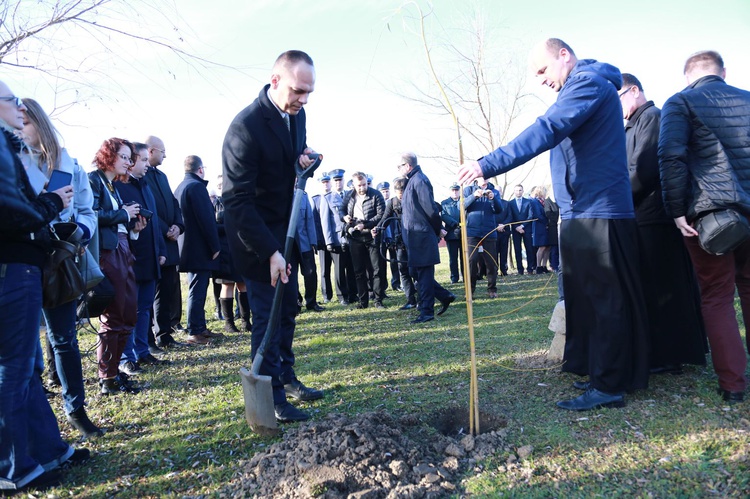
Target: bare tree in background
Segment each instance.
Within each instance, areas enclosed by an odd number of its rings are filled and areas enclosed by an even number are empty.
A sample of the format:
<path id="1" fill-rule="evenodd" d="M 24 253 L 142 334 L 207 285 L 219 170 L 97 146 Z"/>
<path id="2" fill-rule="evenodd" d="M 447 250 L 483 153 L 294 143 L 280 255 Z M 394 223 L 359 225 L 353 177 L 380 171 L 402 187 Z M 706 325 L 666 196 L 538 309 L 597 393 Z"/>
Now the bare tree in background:
<path id="1" fill-rule="evenodd" d="M 3 0 L 0 4 L 0 68 L 7 74 L 19 74 L 27 81 L 50 86 L 57 99 L 55 107 L 57 111 L 74 103 L 85 103 L 87 98 L 105 99 L 104 95 L 111 95 L 113 86 L 121 96 L 127 95 L 123 75 L 138 74 L 138 58 L 156 57 L 164 61 L 162 74 L 141 74 L 156 84 L 163 84 L 165 78 L 175 79 L 182 73 L 207 77 L 211 71 L 221 65 L 200 56 L 197 50 L 187 41 L 199 38 L 181 19 L 175 4 L 167 0 Z"/>
<path id="2" fill-rule="evenodd" d="M 526 50 L 517 42 L 506 40 L 500 41 L 487 26 L 487 17 L 478 11 L 464 23 L 466 28 L 448 31 L 443 28 L 432 10 L 423 14 L 425 20 L 430 19 L 439 34 L 433 44 L 429 39 L 423 40 L 435 66 L 436 72 L 457 116 L 463 146 L 469 157 L 477 157 L 504 144 L 525 126 L 517 120 L 523 114 L 535 111 L 540 102 L 537 96 L 525 90 L 527 74 Z M 437 115 L 449 115 L 450 111 L 441 97 L 438 87 L 431 77 L 421 81 L 408 81 L 410 92 L 396 91 L 399 95 L 424 105 Z M 525 166 L 496 178 L 495 183 L 505 195 L 508 184 L 520 184 L 529 176 L 536 164 L 536 159 Z M 455 144 L 438 144 L 435 149 L 443 151 L 432 158 L 441 160 L 453 172 L 458 161 Z M 404 29 L 421 36 L 411 23 L 422 21 L 417 17 L 404 17 Z"/>

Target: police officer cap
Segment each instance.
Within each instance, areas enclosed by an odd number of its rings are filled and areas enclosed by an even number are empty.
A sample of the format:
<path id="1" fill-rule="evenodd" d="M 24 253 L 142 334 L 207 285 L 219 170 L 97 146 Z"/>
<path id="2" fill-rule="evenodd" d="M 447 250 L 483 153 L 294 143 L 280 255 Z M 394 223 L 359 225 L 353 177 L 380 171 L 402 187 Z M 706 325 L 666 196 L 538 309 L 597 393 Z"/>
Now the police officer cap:
<path id="1" fill-rule="evenodd" d="M 370 185 L 372 183 L 373 179 L 372 175 L 368 174 L 367 173 L 366 177 L 368 185 Z"/>
<path id="2" fill-rule="evenodd" d="M 332 180 L 329 174 L 325 172 L 324 171 L 319 179 L 320 182 L 324 182 Z"/>
<path id="3" fill-rule="evenodd" d="M 329 176 L 333 179 L 342 179 L 345 171 L 342 169 L 337 169 L 329 172 L 328 173 Z"/>
<path id="4" fill-rule="evenodd" d="M 347 188 L 353 188 L 353 180 L 350 179 L 347 183 Z"/>
<path id="5" fill-rule="evenodd" d="M 377 185 L 377 190 L 385 190 L 390 189 L 390 184 L 387 182 L 382 182 Z"/>
<path id="6" fill-rule="evenodd" d="M 460 186 L 456 183 L 454 182 L 450 187 L 451 190 L 460 190 Z"/>

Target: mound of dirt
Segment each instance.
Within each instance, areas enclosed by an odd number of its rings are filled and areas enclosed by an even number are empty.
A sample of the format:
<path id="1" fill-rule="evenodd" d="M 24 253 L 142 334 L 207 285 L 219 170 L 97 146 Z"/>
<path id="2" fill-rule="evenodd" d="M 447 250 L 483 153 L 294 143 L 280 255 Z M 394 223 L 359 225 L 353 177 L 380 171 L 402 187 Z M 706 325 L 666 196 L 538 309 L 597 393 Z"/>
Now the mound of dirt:
<path id="1" fill-rule="evenodd" d="M 322 421 L 305 423 L 284 433 L 283 440 L 272 445 L 265 451 L 257 454 L 243 466 L 243 476 L 231 482 L 221 493 L 221 497 L 308 498 L 317 497 L 326 499 L 433 498 L 448 496 L 457 492 L 457 482 L 463 473 L 479 460 L 488 457 L 503 446 L 502 431 L 492 431 L 475 437 L 459 434 L 454 438 L 427 429 L 416 416 L 394 417 L 382 411 L 354 416 L 331 414 Z"/>

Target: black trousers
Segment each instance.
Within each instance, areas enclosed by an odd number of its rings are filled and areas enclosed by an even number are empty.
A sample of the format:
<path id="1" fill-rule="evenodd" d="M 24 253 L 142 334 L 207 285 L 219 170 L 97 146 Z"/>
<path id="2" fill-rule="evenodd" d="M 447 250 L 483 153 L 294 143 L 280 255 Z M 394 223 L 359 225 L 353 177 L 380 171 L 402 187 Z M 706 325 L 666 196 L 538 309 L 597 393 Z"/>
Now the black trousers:
<path id="1" fill-rule="evenodd" d="M 516 264 L 519 274 L 524 274 L 523 259 L 523 255 L 521 246 L 522 242 L 526 252 L 527 262 L 526 269 L 530 274 L 536 269 L 536 256 L 532 242 L 532 237 L 531 224 L 524 224 L 525 233 L 521 234 L 514 229 L 518 226 L 513 226 L 512 238 L 515 252 Z"/>
<path id="2" fill-rule="evenodd" d="M 167 336 L 171 336 L 172 328 L 172 318 L 174 305 L 175 293 L 180 299 L 181 293 L 179 286 L 180 281 L 176 265 L 161 266 L 161 278 L 157 280 L 153 311 L 153 336 L 156 338 Z M 179 313 L 181 316 L 181 304 Z"/>
<path id="3" fill-rule="evenodd" d="M 388 258 L 390 261 L 388 262 L 390 269 L 391 275 L 391 279 L 390 281 L 392 290 L 395 290 L 401 287 L 401 280 L 398 262 L 397 251 L 395 248 L 389 247 L 387 251 Z"/>
<path id="4" fill-rule="evenodd" d="M 481 258 L 485 263 L 487 282 L 487 288 L 489 292 L 497 292 L 497 278 L 498 268 L 495 259 L 497 254 L 496 239 L 485 238 L 481 244 L 483 251 L 479 252 L 477 247 L 481 239 L 480 237 L 468 237 L 468 249 L 470 257 L 471 281 L 471 288 L 474 293 L 478 278 L 478 264 Z"/>
<path id="5" fill-rule="evenodd" d="M 508 258 L 511 227 L 507 227 L 504 232 L 498 232 L 497 247 L 498 254 L 497 257 L 498 267 L 503 275 L 507 275 L 508 267 Z"/>
<path id="6" fill-rule="evenodd" d="M 348 249 L 340 253 L 331 253 L 334 269 L 334 278 L 336 289 L 337 297 L 340 301 L 345 300 L 352 303 L 357 301 L 356 281 L 354 275 L 354 269 L 352 263 L 350 251 Z"/>
<path id="7" fill-rule="evenodd" d="M 463 256 L 461 252 L 461 242 L 460 238 L 455 240 L 446 240 L 446 244 L 448 252 L 449 259 L 450 279 L 452 283 L 455 283 L 465 276 Z M 459 272 L 459 265 L 460 267 L 460 275 Z"/>
<path id="8" fill-rule="evenodd" d="M 318 261 L 320 269 L 320 283 L 321 293 L 324 300 L 332 300 L 333 296 L 333 288 L 331 278 L 331 269 L 333 261 L 331 253 L 324 249 L 318 249 Z"/>
<path id="9" fill-rule="evenodd" d="M 317 273 L 314 254 L 312 250 L 301 253 L 300 265 L 299 267 L 302 274 L 305 287 L 305 303 L 306 307 L 314 307 L 317 303 L 316 297 L 317 293 Z"/>
<path id="10" fill-rule="evenodd" d="M 410 272 L 416 283 L 418 290 L 420 316 L 434 317 L 434 303 L 436 299 L 442 302 L 447 300 L 452 294 L 439 284 L 434 277 L 434 265 L 420 267 L 411 267 Z"/>
<path id="11" fill-rule="evenodd" d="M 372 267 L 373 287 L 373 292 L 375 295 L 375 301 L 380 303 L 384 299 L 386 287 L 386 276 L 385 261 L 380 253 L 376 244 L 372 241 L 363 241 L 352 239 L 350 242 L 350 249 L 356 282 L 358 300 L 361 305 L 368 305 L 369 301 L 369 288 L 368 267 Z"/>
<path id="12" fill-rule="evenodd" d="M 560 235 L 560 246 L 563 263 L 563 284 L 565 292 L 566 336 L 563 371 L 589 376 L 593 388 L 609 393 L 616 393 L 648 387 L 649 359 L 648 319 L 640 281 L 637 226 L 635 219 L 563 219 Z"/>

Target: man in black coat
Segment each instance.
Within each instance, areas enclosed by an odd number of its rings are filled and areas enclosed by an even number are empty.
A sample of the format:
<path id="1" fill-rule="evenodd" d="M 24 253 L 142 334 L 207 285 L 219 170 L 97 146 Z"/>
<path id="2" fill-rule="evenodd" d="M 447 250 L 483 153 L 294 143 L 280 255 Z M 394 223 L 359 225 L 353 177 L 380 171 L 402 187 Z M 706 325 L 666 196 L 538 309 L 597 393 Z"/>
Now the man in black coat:
<path id="1" fill-rule="evenodd" d="M 719 379 L 719 392 L 726 402 L 735 403 L 742 402 L 747 385 L 746 369 L 747 358 L 738 326 L 734 305 L 735 287 L 739 293 L 745 325 L 750 321 L 750 286 L 750 240 L 746 240 L 732 251 L 720 255 L 710 254 L 701 247 L 693 224 L 710 211 L 732 209 L 746 218 L 750 216 L 750 141 L 748 124 L 750 120 L 750 92 L 726 84 L 724 62 L 717 52 L 705 51 L 694 54 L 687 60 L 684 70 L 688 87 L 668 99 L 662 110 L 658 152 L 665 208 L 681 232 L 695 268 L 700 286 L 703 316 L 711 349 L 713 365 Z M 746 335 L 747 348 L 750 352 L 750 335 Z"/>
<path id="2" fill-rule="evenodd" d="M 145 142 L 148 147 L 149 168 L 144 178 L 155 198 L 157 217 L 151 222 L 157 226 L 166 246 L 166 260 L 161 269 L 161 277 L 157 280 L 153 311 L 153 329 L 149 335 L 149 342 L 152 352 L 161 353 L 160 347 L 181 346 L 172 336 L 172 316 L 181 317 L 181 295 L 180 282 L 177 266 L 179 259 L 178 237 L 184 230 L 181 210 L 169 184 L 167 176 L 158 168 L 166 157 L 166 150 L 162 140 L 154 136 L 149 136 Z"/>
<path id="3" fill-rule="evenodd" d="M 252 356 L 256 353 L 267 328 L 276 283 L 280 278 L 285 285 L 278 329 L 273 333 L 259 372 L 272 377 L 273 395 L 276 417 L 281 422 L 309 420 L 308 415 L 287 402 L 286 395 L 305 401 L 321 398 L 323 393 L 305 386 L 296 378 L 292 347 L 297 309 L 297 266 L 299 255 L 293 255 L 292 262 L 287 262 L 282 254 L 292 207 L 296 161 L 305 169 L 314 162 L 306 155 L 315 152 L 306 145 L 306 120 L 303 108 L 315 85 L 315 72 L 312 59 L 304 52 L 292 50 L 279 55 L 274 65 L 269 84 L 262 89 L 257 99 L 236 116 L 226 134 L 222 152 L 224 181 L 223 192 L 225 219 L 231 252 L 238 270 L 246 281 L 253 318 L 252 333 Z"/>
<path id="4" fill-rule="evenodd" d="M 440 262 L 438 245 L 440 237 L 445 235 L 437 203 L 434 200 L 433 191 L 430 181 L 422 172 L 414 153 L 409 152 L 402 154 L 399 164 L 399 173 L 408 178 L 402 201 L 402 233 L 408 256 L 408 262 L 412 277 L 416 279 L 419 298 L 419 316 L 411 323 L 424 323 L 434 319 L 434 300 L 440 300 L 442 307 L 436 314 L 441 316 L 455 299 L 454 295 L 434 280 L 434 266 Z"/>
<path id="5" fill-rule="evenodd" d="M 386 287 L 386 275 L 385 260 L 376 245 L 371 231 L 377 226 L 381 219 L 385 210 L 385 203 L 383 197 L 378 190 L 367 186 L 367 176 L 361 172 L 355 172 L 352 177 L 354 191 L 348 198 L 344 220 L 349 241 L 356 282 L 358 303 L 357 308 L 367 308 L 369 304 L 368 266 L 372 267 L 374 301 L 375 307 L 382 308 Z"/>
<path id="6" fill-rule="evenodd" d="M 188 345 L 206 345 L 214 338 L 224 337 L 222 333 L 214 333 L 207 329 L 204 308 L 211 271 L 219 270 L 218 257 L 221 249 L 213 204 L 210 199 L 207 188 L 208 181 L 204 180 L 204 167 L 200 157 L 192 155 L 185 159 L 185 177 L 175 191 L 184 219 L 185 231 L 178 240 L 180 250 L 179 271 L 188 274 L 189 287 L 187 303 L 187 317 Z"/>

